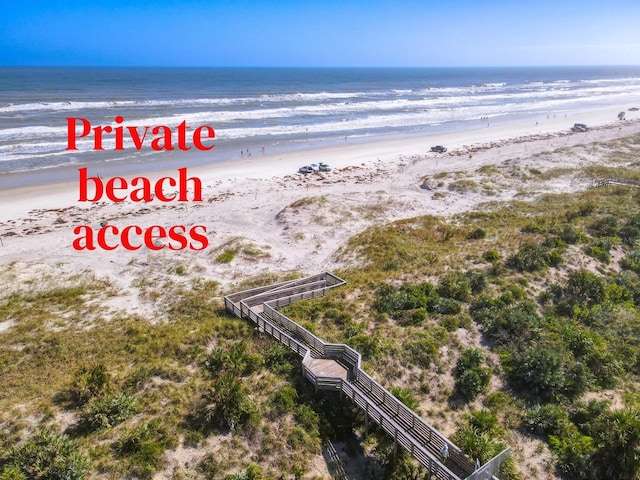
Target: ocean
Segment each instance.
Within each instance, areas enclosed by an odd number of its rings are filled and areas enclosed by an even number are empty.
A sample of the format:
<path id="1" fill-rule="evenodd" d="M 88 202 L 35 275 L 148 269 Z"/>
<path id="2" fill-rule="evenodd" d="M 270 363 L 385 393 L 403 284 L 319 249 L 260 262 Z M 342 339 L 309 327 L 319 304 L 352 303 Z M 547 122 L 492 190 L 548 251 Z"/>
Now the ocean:
<path id="1" fill-rule="evenodd" d="M 343 142 L 454 131 L 528 118 L 532 121 L 581 109 L 628 102 L 640 104 L 640 67 L 438 68 L 70 68 L 0 68 L 0 187 L 74 179 L 78 168 L 87 165 L 91 173 L 124 174 L 148 170 L 215 162 L 317 147 Z M 104 151 L 94 151 L 94 137 L 79 139 L 76 152 L 67 150 L 67 118 L 85 118 L 94 126 L 116 126 L 115 116 L 124 116 L 124 125 L 143 126 L 169 125 L 173 128 L 185 120 L 192 130 L 201 125 L 210 125 L 216 132 L 215 149 L 208 151 L 153 151 L 147 142 L 139 152 L 129 140 L 122 151 L 114 150 L 113 135 L 105 135 Z"/>

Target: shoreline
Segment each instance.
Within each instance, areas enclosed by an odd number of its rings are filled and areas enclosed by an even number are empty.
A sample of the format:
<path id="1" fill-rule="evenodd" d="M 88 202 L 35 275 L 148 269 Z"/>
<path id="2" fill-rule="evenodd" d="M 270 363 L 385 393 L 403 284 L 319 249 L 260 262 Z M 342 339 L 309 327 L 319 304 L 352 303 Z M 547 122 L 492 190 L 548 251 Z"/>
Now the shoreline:
<path id="1" fill-rule="evenodd" d="M 0 191 L 0 265 L 18 262 L 28 270 L 34 266 L 62 274 L 89 270 L 119 285 L 124 293 L 113 303 L 145 313 L 148 307 L 131 285 L 140 274 L 166 276 L 167 268 L 180 264 L 224 285 L 261 274 L 306 273 L 343 268 L 345 260 L 336 255 L 351 237 L 371 226 L 424 215 L 449 216 L 482 208 L 483 203 L 534 199 L 545 193 L 562 193 L 587 189 L 594 180 L 579 173 L 584 166 L 601 166 L 603 161 L 591 152 L 595 149 L 605 160 L 612 152 L 601 144 L 640 133 L 640 118 L 596 124 L 597 116 L 579 118 L 593 126 L 587 133 L 574 133 L 552 127 L 566 121 L 558 118 L 552 125 L 539 125 L 537 131 L 528 124 L 427 138 L 375 142 L 303 152 L 291 152 L 278 158 L 277 163 L 259 158 L 189 169 L 188 173 L 201 179 L 203 202 L 142 203 L 101 201 L 94 203 L 79 203 L 77 181 Z M 125 249 L 78 251 L 73 248 L 75 226 L 86 225 L 97 231 L 104 221 L 121 228 L 135 224 L 144 229 L 154 225 L 207 226 L 208 247 L 204 250 L 154 251 L 145 246 L 133 252 Z M 334 168 L 330 173 L 297 174 L 300 165 L 327 161 Z M 445 155 L 427 152 L 437 141 L 450 149 Z M 227 250 L 238 253 L 230 263 L 217 258 Z M 149 178 L 156 178 L 174 172 L 154 172 Z M 602 120 L 612 118 L 605 112 L 599 112 Z M 539 179 L 528 171 L 543 172 Z"/>
<path id="2" fill-rule="evenodd" d="M 597 132 L 605 131 L 611 137 L 629 135 L 637 132 L 640 112 L 629 112 L 630 105 L 617 106 L 571 113 L 566 116 L 533 122 L 529 119 L 513 123 L 500 123 L 466 130 L 424 135 L 411 135 L 373 140 L 357 140 L 311 149 L 293 150 L 282 153 L 258 155 L 251 158 L 215 161 L 209 163 L 187 166 L 190 176 L 197 176 L 205 186 L 219 185 L 222 181 L 260 179 L 280 179 L 295 175 L 300 166 L 322 162 L 329 163 L 333 170 L 371 165 L 377 160 L 404 156 L 425 155 L 436 159 L 436 163 L 454 156 L 464 156 L 499 145 L 524 144 L 564 137 L 568 146 L 601 139 Z M 67 181 L 3 188 L 0 192 L 0 221 L 15 220 L 44 205 L 53 208 L 63 208 L 71 206 L 86 207 L 77 201 L 78 181 Z M 121 175 L 127 179 L 143 175 L 153 181 L 161 177 L 175 175 L 176 169 L 159 168 L 143 170 L 134 174 Z M 573 123 L 585 123 L 591 128 L 583 133 L 570 132 Z M 434 154 L 429 151 L 432 145 L 443 144 L 448 148 L 447 154 Z M 616 114 L 624 110 L 628 118 L 623 121 L 616 120 Z M 95 167 L 89 166 L 89 175 L 96 175 Z M 6 174 L 6 178 L 24 175 L 24 173 Z M 46 171 L 36 171 L 38 175 L 45 175 Z M 72 170 L 83 167 L 79 163 Z"/>

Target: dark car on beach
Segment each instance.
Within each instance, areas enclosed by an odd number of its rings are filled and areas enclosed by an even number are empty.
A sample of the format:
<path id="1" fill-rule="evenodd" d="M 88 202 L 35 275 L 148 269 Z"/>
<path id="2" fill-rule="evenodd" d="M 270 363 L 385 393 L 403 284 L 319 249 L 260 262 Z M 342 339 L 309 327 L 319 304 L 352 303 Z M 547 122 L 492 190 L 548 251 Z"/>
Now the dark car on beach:
<path id="1" fill-rule="evenodd" d="M 445 153 L 447 151 L 446 147 L 439 145 L 437 146 L 431 147 L 431 152 L 441 153 Z"/>
<path id="2" fill-rule="evenodd" d="M 575 123 L 571 130 L 575 132 L 585 132 L 589 129 L 588 128 L 586 124 L 579 123 Z"/>
<path id="3" fill-rule="evenodd" d="M 298 172 L 304 174 L 313 173 L 314 171 L 312 167 L 308 166 L 303 166 L 299 168 Z"/>

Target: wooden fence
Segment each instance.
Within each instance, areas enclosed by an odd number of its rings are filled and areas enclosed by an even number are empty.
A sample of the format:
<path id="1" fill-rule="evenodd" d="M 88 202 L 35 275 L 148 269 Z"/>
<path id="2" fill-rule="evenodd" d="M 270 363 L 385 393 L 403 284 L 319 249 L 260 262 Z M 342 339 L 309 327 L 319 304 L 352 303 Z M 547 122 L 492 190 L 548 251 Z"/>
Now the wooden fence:
<path id="1" fill-rule="evenodd" d="M 609 178 L 595 181 L 591 187 L 592 189 L 605 187 L 613 185 L 624 186 L 630 186 L 640 188 L 640 181 L 629 180 L 625 179 Z"/>

